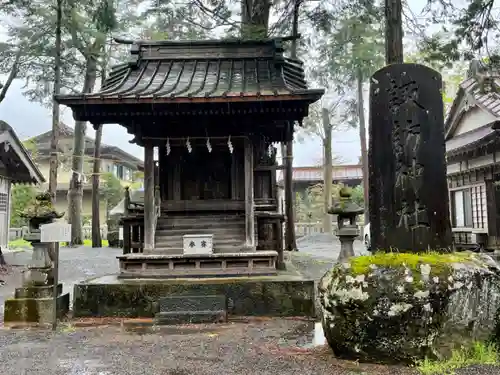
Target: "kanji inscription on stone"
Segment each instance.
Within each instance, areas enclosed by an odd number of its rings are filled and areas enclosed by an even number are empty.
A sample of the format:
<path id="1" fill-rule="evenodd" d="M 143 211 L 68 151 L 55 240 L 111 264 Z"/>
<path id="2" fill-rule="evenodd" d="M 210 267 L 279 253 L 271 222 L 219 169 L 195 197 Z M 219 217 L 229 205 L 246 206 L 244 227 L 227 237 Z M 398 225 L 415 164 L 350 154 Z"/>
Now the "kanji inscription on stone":
<path id="1" fill-rule="evenodd" d="M 425 66 L 416 64 L 393 64 L 379 70 L 371 77 L 370 98 L 369 150 L 369 206 L 371 246 L 373 251 L 397 251 L 419 252 L 428 250 L 451 251 L 451 229 L 449 217 L 448 195 L 446 175 L 443 104 L 441 93 L 442 85 L 441 74 Z"/>

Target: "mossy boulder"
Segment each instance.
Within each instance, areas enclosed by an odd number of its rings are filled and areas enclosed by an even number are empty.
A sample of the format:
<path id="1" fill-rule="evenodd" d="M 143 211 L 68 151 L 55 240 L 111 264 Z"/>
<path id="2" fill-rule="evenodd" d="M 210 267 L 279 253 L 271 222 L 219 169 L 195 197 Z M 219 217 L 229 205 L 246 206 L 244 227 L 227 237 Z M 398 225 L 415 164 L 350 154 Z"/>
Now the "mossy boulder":
<path id="1" fill-rule="evenodd" d="M 319 284 L 319 293 L 322 321 L 326 339 L 337 356 L 361 360 L 387 362 L 398 361 L 412 361 L 420 358 L 445 356 L 456 342 L 463 344 L 463 338 L 476 339 L 492 338 L 495 327 L 495 316 L 500 304 L 500 267 L 487 255 L 466 252 L 447 254 L 430 253 L 420 254 L 392 253 L 379 253 L 374 255 L 355 257 L 335 266 L 324 275 Z"/>

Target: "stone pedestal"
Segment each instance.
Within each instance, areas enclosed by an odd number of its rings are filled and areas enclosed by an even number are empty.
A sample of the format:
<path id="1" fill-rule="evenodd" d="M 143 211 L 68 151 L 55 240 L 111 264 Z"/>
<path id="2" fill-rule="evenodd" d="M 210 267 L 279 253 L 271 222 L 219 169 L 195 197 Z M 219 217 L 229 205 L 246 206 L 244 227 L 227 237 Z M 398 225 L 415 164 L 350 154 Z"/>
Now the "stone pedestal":
<path id="1" fill-rule="evenodd" d="M 53 315 L 53 285 L 46 285 L 44 286 L 32 286 L 16 288 L 14 298 L 6 299 L 4 311 L 4 323 L 19 322 L 42 323 L 51 323 Z M 69 293 L 62 294 L 62 284 L 58 284 L 57 313 L 59 319 L 63 318 L 69 312 Z"/>
<path id="2" fill-rule="evenodd" d="M 22 276 L 23 286 L 15 289 L 15 297 L 5 300 L 4 319 L 4 323 L 13 322 L 48 323 L 52 322 L 54 305 L 53 301 L 54 291 L 54 281 L 52 263 L 49 255 L 50 243 L 39 243 L 40 235 L 39 231 L 33 231 L 26 236 L 26 240 L 31 241 L 33 248 L 32 258 Z M 59 319 L 65 316 L 69 310 L 69 293 L 62 294 L 62 284 L 58 284 L 57 293 L 57 314 Z"/>
<path id="3" fill-rule="evenodd" d="M 359 236 L 359 230 L 357 225 L 347 225 L 342 228 L 338 228 L 337 235 L 341 244 L 340 253 L 338 259 L 340 262 L 351 257 L 355 256 L 353 244 L 355 239 Z"/>
<path id="4" fill-rule="evenodd" d="M 32 241 L 33 250 L 31 262 L 27 264 L 27 269 L 23 273 L 23 285 L 26 286 L 32 285 L 33 286 L 39 286 L 48 285 L 53 283 L 52 267 L 52 263 L 49 256 L 49 248 L 50 244 Z"/>

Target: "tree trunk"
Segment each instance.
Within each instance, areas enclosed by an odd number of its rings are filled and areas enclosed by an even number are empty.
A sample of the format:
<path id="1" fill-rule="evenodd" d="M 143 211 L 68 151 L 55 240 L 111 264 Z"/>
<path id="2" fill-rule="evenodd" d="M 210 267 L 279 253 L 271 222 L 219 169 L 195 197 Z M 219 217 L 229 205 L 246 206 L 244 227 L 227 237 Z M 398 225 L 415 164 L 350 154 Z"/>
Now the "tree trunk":
<path id="1" fill-rule="evenodd" d="M 241 36 L 245 39 L 262 39 L 267 37 L 271 3 L 269 0 L 241 0 Z"/>
<path id="2" fill-rule="evenodd" d="M 75 125 L 72 165 L 72 175 L 68 195 L 69 206 L 68 204 L 68 218 L 71 225 L 71 245 L 74 246 L 83 244 L 82 222 L 83 178 L 83 172 L 86 126 L 86 122 L 76 121 Z M 88 58 L 86 64 L 86 71 L 84 83 L 83 93 L 88 93 L 93 91 L 96 79 L 97 69 L 97 64 L 96 60 L 92 58 Z"/>
<path id="3" fill-rule="evenodd" d="M 5 99 L 7 92 L 11 85 L 13 81 L 16 77 L 18 73 L 19 69 L 19 65 L 22 54 L 22 50 L 19 48 L 18 52 L 16 53 L 15 60 L 13 64 L 7 79 L 3 85 L 0 84 L 0 103 Z"/>
<path id="4" fill-rule="evenodd" d="M 60 115 L 59 104 L 53 99 L 52 110 L 52 133 L 50 146 L 51 150 L 49 172 L 49 190 L 52 194 L 53 203 L 55 204 L 57 187 L 58 165 L 58 152 L 59 130 Z M 62 0 L 57 0 L 56 32 L 55 49 L 54 74 L 54 84 L 53 91 L 54 97 L 60 93 L 61 59 L 61 34 L 62 12 Z"/>
<path id="5" fill-rule="evenodd" d="M 102 241 L 100 229 L 100 193 L 99 189 L 100 175 L 101 164 L 100 157 L 100 151 L 102 136 L 102 130 L 103 126 L 99 124 L 99 126 L 96 130 L 94 146 L 93 174 L 92 177 L 92 247 L 97 248 L 102 247 Z"/>
<path id="6" fill-rule="evenodd" d="M 363 87 L 363 76 L 361 70 L 362 69 L 358 69 L 357 76 L 357 109 L 359 121 L 359 133 L 361 148 L 362 176 L 363 181 L 364 203 L 365 212 L 364 213 L 364 220 L 365 226 L 369 221 L 369 198 L 368 194 L 369 190 L 369 181 L 368 160 L 368 156 L 366 136 L 366 128 L 364 110 Z"/>
<path id="7" fill-rule="evenodd" d="M 58 162 L 58 145 L 59 139 L 60 111 L 59 104 L 53 99 L 52 108 L 52 131 L 50 145 L 49 178 L 49 186 L 48 188 L 51 195 L 52 204 L 55 204 L 57 194 Z M 60 93 L 61 89 L 61 65 L 62 43 L 61 37 L 62 31 L 62 0 L 57 0 L 56 12 L 55 48 L 53 93 L 54 97 Z M 53 263 L 56 261 L 56 250 L 55 245 L 49 247 L 49 257 Z"/>
<path id="8" fill-rule="evenodd" d="M 324 155 L 323 164 L 324 186 L 324 191 L 323 195 L 324 201 L 324 205 L 323 228 L 325 233 L 332 234 L 332 218 L 328 211 L 331 205 L 332 189 L 332 182 L 333 178 L 332 173 L 333 166 L 332 155 L 332 126 L 329 120 L 329 114 L 328 109 L 324 108 L 322 110 L 322 123 L 324 131 L 323 147 Z"/>
<path id="9" fill-rule="evenodd" d="M 292 41 L 292 43 L 290 53 L 293 58 L 297 58 L 297 44 L 298 30 L 299 12 L 301 1 L 302 0 L 295 0 L 294 5 L 293 11 L 292 28 L 292 36 L 296 37 Z"/>
<path id="10" fill-rule="evenodd" d="M 403 40 L 402 17 L 402 0 L 385 0 L 386 35 L 385 36 L 386 64 L 403 63 Z"/>

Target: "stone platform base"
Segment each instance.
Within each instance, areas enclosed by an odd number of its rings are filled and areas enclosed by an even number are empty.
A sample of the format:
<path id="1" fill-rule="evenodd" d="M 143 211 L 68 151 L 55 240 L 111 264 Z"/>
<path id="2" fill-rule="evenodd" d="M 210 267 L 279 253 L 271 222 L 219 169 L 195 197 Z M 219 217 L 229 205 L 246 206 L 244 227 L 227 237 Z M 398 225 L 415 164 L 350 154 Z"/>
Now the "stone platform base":
<path id="1" fill-rule="evenodd" d="M 305 279 L 300 275 L 291 271 L 284 271 L 275 276 L 249 276 L 217 278 L 186 278 L 156 279 L 120 279 L 116 276 L 108 276 L 97 278 L 75 285 L 74 290 L 73 313 L 75 317 L 112 317 L 116 316 L 133 318 L 140 317 L 153 317 L 160 312 L 160 299 L 169 296 L 222 295 L 227 298 L 229 315 L 244 316 L 300 316 L 315 317 L 315 290 L 314 281 Z"/>
<path id="2" fill-rule="evenodd" d="M 129 254 L 118 256 L 120 267 L 120 278 L 138 278 L 193 277 L 213 277 L 222 276 L 226 277 L 246 275 L 277 275 L 276 264 L 278 253 L 275 251 L 253 251 L 251 252 L 223 253 L 205 254 L 192 254 L 188 255 L 180 254 L 159 254 L 155 253 Z"/>
<path id="3" fill-rule="evenodd" d="M 52 286 L 42 286 L 38 287 L 28 287 L 16 288 L 15 294 L 15 298 L 5 299 L 4 320 L 5 323 L 18 322 L 43 323 L 51 323 L 53 315 L 53 309 Z M 64 318 L 69 310 L 69 293 L 61 294 L 62 290 L 62 284 L 58 284 L 58 289 L 59 295 L 57 298 L 58 319 Z"/>

